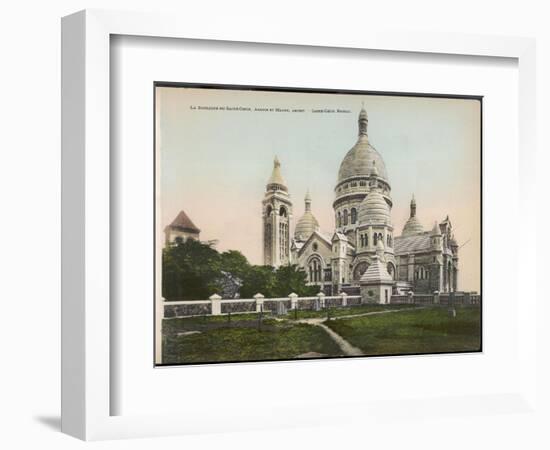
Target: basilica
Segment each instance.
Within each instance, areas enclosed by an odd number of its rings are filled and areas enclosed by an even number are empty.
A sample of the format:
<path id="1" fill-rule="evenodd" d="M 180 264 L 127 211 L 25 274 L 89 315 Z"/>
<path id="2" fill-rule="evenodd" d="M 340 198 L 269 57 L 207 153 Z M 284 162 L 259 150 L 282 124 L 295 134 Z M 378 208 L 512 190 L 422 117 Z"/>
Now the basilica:
<path id="1" fill-rule="evenodd" d="M 326 295 L 335 295 L 341 292 L 358 293 L 359 287 L 375 277 L 391 287 L 393 294 L 415 293 L 454 292 L 458 290 L 458 247 L 449 217 L 425 229 L 417 216 L 417 205 L 413 195 L 410 204 L 410 216 L 400 234 L 393 228 L 391 186 L 384 161 L 380 153 L 372 146 L 367 133 L 368 125 L 368 114 L 363 107 L 359 114 L 357 140 L 341 162 L 335 187 L 333 204 L 335 227 L 330 233 L 321 230 L 317 221 L 309 192 L 305 194 L 304 214 L 293 224 L 293 203 L 283 176 L 280 161 L 275 158 L 272 174 L 268 180 L 262 206 L 264 264 L 276 267 L 288 264 L 296 264 L 306 272 L 308 284 L 318 286 Z"/>

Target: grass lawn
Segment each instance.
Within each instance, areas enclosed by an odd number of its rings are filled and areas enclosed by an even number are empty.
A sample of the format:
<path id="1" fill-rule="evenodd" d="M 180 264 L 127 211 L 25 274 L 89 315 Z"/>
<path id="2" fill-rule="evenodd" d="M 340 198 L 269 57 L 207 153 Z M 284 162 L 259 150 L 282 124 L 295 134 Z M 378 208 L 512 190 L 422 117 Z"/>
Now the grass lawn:
<path id="1" fill-rule="evenodd" d="M 341 356 L 341 351 L 331 338 L 321 328 L 305 324 L 297 324 L 286 321 L 280 322 L 270 319 L 263 320 L 261 329 L 258 329 L 257 314 L 241 314 L 231 316 L 231 322 L 227 322 L 227 316 L 214 316 L 165 320 L 163 324 L 165 334 L 163 355 L 165 364 L 197 363 L 213 362 L 293 359 L 304 353 L 313 352 L 328 356 Z M 188 331 L 200 331 L 200 333 L 185 335 L 176 334 Z"/>
<path id="2" fill-rule="evenodd" d="M 164 319 L 163 326 L 165 334 L 169 334 L 175 332 L 194 330 L 198 330 L 202 329 L 222 326 L 230 324 L 232 325 L 245 322 L 251 325 L 255 322 L 257 323 L 259 314 L 255 313 L 248 313 L 244 314 L 219 315 L 215 316 L 211 315 Z M 267 314 L 263 314 L 264 319 L 263 322 L 266 320 Z"/>
<path id="3" fill-rule="evenodd" d="M 405 310 L 400 312 L 346 319 L 338 319 L 325 322 L 328 326 L 354 346 L 359 348 L 367 355 L 377 355 L 423 353 L 467 351 L 479 351 L 481 343 L 480 307 L 456 307 L 457 314 L 455 318 L 450 317 L 447 308 L 441 307 L 434 308 Z"/>

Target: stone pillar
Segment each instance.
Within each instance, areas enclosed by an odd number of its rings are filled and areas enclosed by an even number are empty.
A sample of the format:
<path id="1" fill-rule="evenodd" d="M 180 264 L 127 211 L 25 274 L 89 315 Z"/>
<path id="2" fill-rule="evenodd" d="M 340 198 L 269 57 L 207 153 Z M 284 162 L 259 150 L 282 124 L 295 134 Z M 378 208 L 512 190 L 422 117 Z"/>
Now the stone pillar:
<path id="1" fill-rule="evenodd" d="M 458 270 L 457 268 L 453 268 L 453 289 L 456 293 L 458 286 Z"/>
<path id="2" fill-rule="evenodd" d="M 375 248 L 374 243 L 374 236 L 372 226 L 369 226 L 368 229 L 367 233 L 368 235 L 368 244 L 367 248 L 371 249 L 374 248 Z"/>
<path id="3" fill-rule="evenodd" d="M 409 298 L 408 299 L 410 304 L 414 304 L 414 295 L 413 291 L 409 291 L 408 294 Z"/>
<path id="4" fill-rule="evenodd" d="M 342 298 L 342 305 L 343 307 L 347 306 L 347 297 L 348 295 L 344 292 L 343 291 L 340 295 Z"/>
<path id="5" fill-rule="evenodd" d="M 298 296 L 296 293 L 292 293 L 288 295 L 290 300 L 291 309 L 297 309 L 297 305 L 298 301 L 297 300 Z"/>
<path id="6" fill-rule="evenodd" d="M 436 304 L 440 304 L 440 302 L 439 291 L 434 291 L 433 296 L 433 303 Z"/>
<path id="7" fill-rule="evenodd" d="M 449 271 L 449 267 L 447 264 L 448 280 L 448 288 L 449 292 L 453 292 L 453 271 L 452 266 L 450 270 Z"/>
<path id="8" fill-rule="evenodd" d="M 258 293 L 252 297 L 256 300 L 256 312 L 261 312 L 263 311 L 264 297 L 265 296 L 260 293 Z"/>
<path id="9" fill-rule="evenodd" d="M 410 254 L 408 255 L 407 266 L 407 280 L 410 282 L 414 283 L 414 271 L 415 261 L 414 254 Z"/>
<path id="10" fill-rule="evenodd" d="M 324 308 L 325 306 L 325 294 L 323 292 L 319 292 L 317 295 L 317 296 L 319 300 L 319 304 L 321 308 Z"/>
<path id="11" fill-rule="evenodd" d="M 220 315 L 221 313 L 221 296 L 217 295 L 218 294 L 214 294 L 208 298 L 211 300 L 212 315 Z"/>

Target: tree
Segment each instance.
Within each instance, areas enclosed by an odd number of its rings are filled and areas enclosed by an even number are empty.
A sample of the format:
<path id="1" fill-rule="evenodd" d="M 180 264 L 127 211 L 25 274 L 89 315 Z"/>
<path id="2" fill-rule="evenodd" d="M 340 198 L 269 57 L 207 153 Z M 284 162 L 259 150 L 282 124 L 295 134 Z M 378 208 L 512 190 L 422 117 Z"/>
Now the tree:
<path id="1" fill-rule="evenodd" d="M 293 292 L 301 296 L 311 296 L 317 294 L 317 288 L 306 286 L 306 273 L 295 265 L 281 266 L 276 270 L 270 266 L 250 265 L 246 258 L 240 251 L 230 250 L 220 254 L 214 247 L 214 242 L 202 242 L 191 239 L 185 241 L 179 240 L 163 249 L 163 258 L 162 295 L 167 300 L 201 300 L 209 298 L 214 293 L 222 294 L 227 290 L 227 279 L 238 278 L 242 283 L 239 290 L 238 284 L 235 285 L 239 292 L 241 298 L 251 298 L 259 292 L 267 298 L 280 297 L 286 297 Z M 233 290 L 232 293 L 223 295 L 235 295 Z"/>
<path id="2" fill-rule="evenodd" d="M 307 286 L 307 276 L 305 272 L 296 265 L 287 265 L 285 266 L 280 266 L 275 273 L 276 282 L 275 283 L 275 295 L 278 297 L 285 297 L 294 292 L 300 296 L 312 296 L 318 293 L 319 288 L 315 286 Z"/>
<path id="3" fill-rule="evenodd" d="M 228 250 L 220 255 L 221 260 L 220 261 L 221 270 L 231 273 L 234 276 L 243 280 L 250 269 L 250 265 L 247 259 L 240 251 L 234 250 Z"/>
<path id="4" fill-rule="evenodd" d="M 270 266 L 259 266 L 255 265 L 250 267 L 246 274 L 242 277 L 243 284 L 240 291 L 241 298 L 252 298 L 255 294 L 260 293 L 266 297 L 273 297 L 275 293 L 276 280 L 274 268 Z"/>
<path id="5" fill-rule="evenodd" d="M 184 242 L 179 240 L 163 250 L 163 268 L 162 287 L 163 297 L 169 300 L 194 300 L 205 299 L 219 291 L 218 281 L 221 271 L 221 261 L 220 254 L 213 248 L 211 243 L 205 243 L 189 239 Z"/>

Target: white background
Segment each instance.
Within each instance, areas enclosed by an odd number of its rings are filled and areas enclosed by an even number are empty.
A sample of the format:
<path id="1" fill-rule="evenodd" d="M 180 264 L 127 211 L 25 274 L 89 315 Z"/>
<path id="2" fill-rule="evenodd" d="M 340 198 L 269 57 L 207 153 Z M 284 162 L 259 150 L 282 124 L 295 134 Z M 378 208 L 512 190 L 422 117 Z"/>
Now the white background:
<path id="1" fill-rule="evenodd" d="M 517 195 L 517 116 L 508 112 L 517 110 L 518 87 L 517 62 L 487 58 L 443 57 L 420 58 L 409 55 L 374 52 L 326 52 L 304 48 L 285 53 L 283 46 L 211 45 L 180 43 L 165 39 L 117 38 L 111 49 L 112 61 L 117 61 L 111 86 L 114 109 L 112 119 L 116 132 L 112 150 L 119 176 L 112 186 L 115 200 L 112 242 L 118 256 L 111 266 L 118 290 L 111 300 L 116 303 L 120 324 L 117 329 L 117 365 L 115 415 L 149 414 L 182 411 L 182 405 L 192 405 L 194 417 L 208 417 L 212 401 L 205 401 L 205 391 L 214 392 L 218 410 L 230 415 L 254 410 L 256 418 L 265 416 L 264 408 L 296 408 L 303 404 L 334 405 L 321 392 L 338 392 L 329 399 L 369 403 L 377 401 L 507 393 L 518 391 L 519 372 L 516 293 L 517 251 L 509 249 L 510 261 L 502 266 L 498 249 L 511 230 L 520 229 Z M 153 285 L 152 224 L 153 186 L 151 162 L 153 133 L 151 88 L 154 80 L 175 81 L 200 81 L 216 83 L 336 88 L 446 93 L 483 95 L 484 177 L 484 230 L 492 230 L 484 236 L 484 354 L 321 361 L 280 364 L 257 363 L 175 368 L 160 370 L 152 368 L 153 333 L 151 312 Z M 341 72 L 336 78 L 330 66 L 341 66 Z M 162 247 L 162 236 L 158 235 L 157 248 Z M 258 392 L 263 400 L 258 405 Z"/>
<path id="2" fill-rule="evenodd" d="M 521 1 L 509 6 L 497 1 L 430 2 L 426 1 L 358 2 L 303 3 L 278 1 L 268 4 L 257 2 L 186 2 L 90 1 L 22 2 L 3 7 L 0 23 L 2 54 L 1 86 L 2 160 L 0 177 L 3 211 L 0 228 L 2 259 L 0 331 L 3 367 L 0 384 L 1 424 L 0 442 L 4 448 L 43 447 L 74 448 L 86 445 L 59 433 L 59 240 L 60 48 L 59 17 L 85 7 L 143 10 L 182 10 L 187 14 L 199 14 L 209 18 L 205 22 L 215 29 L 217 21 L 231 21 L 238 27 L 240 21 L 259 21 L 263 27 L 316 27 L 336 34 L 339 28 L 359 29 L 377 26 L 406 30 L 449 31 L 538 36 L 538 127 L 539 135 L 538 192 L 540 245 L 538 270 L 543 280 L 543 255 L 548 250 L 547 233 L 548 156 L 549 140 L 545 132 L 549 122 L 550 38 L 549 15 L 543 8 L 543 2 Z M 549 440 L 545 428 L 550 420 L 541 416 L 503 414 L 470 418 L 445 418 L 428 423 L 406 418 L 398 428 L 378 423 L 335 428 L 321 425 L 306 429 L 251 433 L 88 444 L 103 448 L 149 448 L 154 445 L 169 448 L 270 448 L 312 446 L 319 448 L 380 446 L 386 448 L 442 448 L 479 448 L 483 445 L 504 448 L 547 448 Z M 539 348 L 542 373 L 548 378 L 548 352 Z M 541 328 L 540 337 L 550 344 L 548 332 Z M 548 390 L 543 384 L 541 392 L 548 406 Z M 509 246 L 503 246 L 503 258 L 510 257 Z M 527 239 L 534 224 L 525 224 Z M 534 261 L 520 261 L 525 264 L 535 268 Z M 550 317 L 547 306 L 540 313 Z M 508 245 L 522 245 L 511 240 Z"/>

